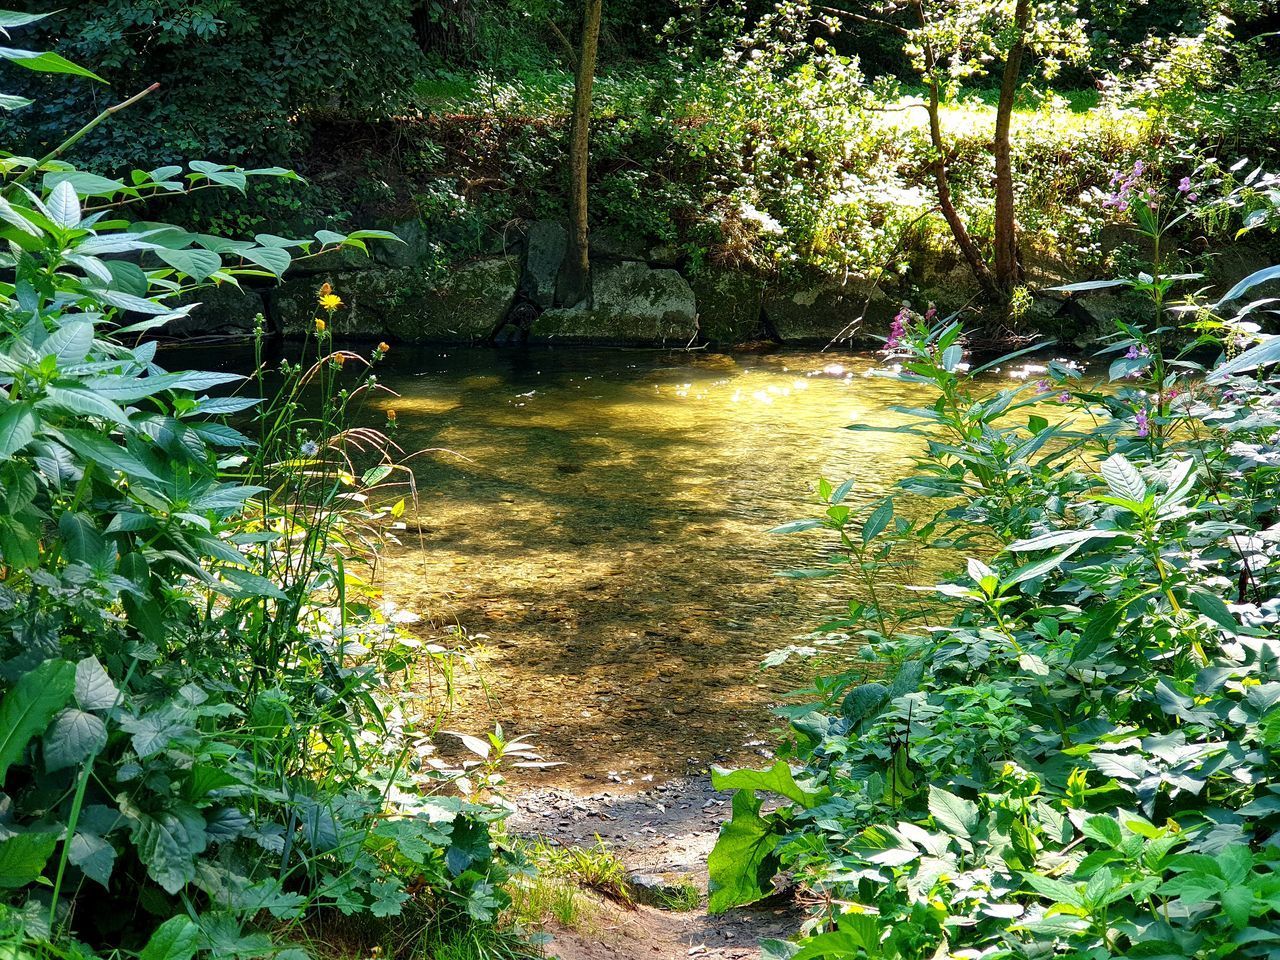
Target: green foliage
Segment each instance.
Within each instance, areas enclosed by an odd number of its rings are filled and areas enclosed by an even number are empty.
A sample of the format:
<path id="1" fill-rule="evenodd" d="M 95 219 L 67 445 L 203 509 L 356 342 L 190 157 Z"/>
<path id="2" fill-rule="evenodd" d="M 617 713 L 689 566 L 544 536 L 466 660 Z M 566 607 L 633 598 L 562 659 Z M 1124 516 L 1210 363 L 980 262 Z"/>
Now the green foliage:
<path id="1" fill-rule="evenodd" d="M 223 392 L 246 378 L 228 373 L 164 370 L 140 336 L 192 311 L 202 285 L 278 279 L 293 263 L 389 237 L 378 230 L 232 241 L 159 222 L 131 222 L 123 211 L 149 197 L 213 189 L 243 190 L 251 177 L 286 177 L 282 169 L 251 170 L 197 161 L 111 179 L 84 172 L 56 158 L 84 129 L 42 159 L 5 159 L 0 187 L 0 445 L 5 455 L 0 471 L 0 789 L 0 929 L 17 944 L 54 944 L 58 956 L 110 946 L 157 958 L 276 955 L 264 922 L 285 933 L 322 911 L 386 918 L 412 909 L 409 880 L 433 908 L 484 922 L 503 906 L 490 826 L 502 813 L 446 789 L 463 776 L 433 756 L 431 718 L 405 714 L 394 693 L 416 655 L 402 614 L 380 602 L 359 575 L 404 508 L 390 437 L 353 421 L 378 380 L 370 371 L 386 348 L 363 357 L 331 349 L 323 318 L 302 362 L 282 366 L 280 392 L 264 401 L 267 371 L 258 366 L 255 395 Z M 324 290 L 318 304 L 331 321 L 341 299 Z"/>
<path id="2" fill-rule="evenodd" d="M 1074 367 L 1050 363 L 1043 381 L 992 390 L 966 365 L 960 325 L 903 310 L 887 345 L 900 377 L 935 390 L 934 404 L 904 412 L 928 448 L 911 476 L 869 514 L 857 515 L 842 503 L 851 485 L 822 485 L 825 513 L 816 523 L 839 539 L 831 568 L 862 581 L 893 568 L 895 551 L 927 543 L 966 551 L 966 570 L 893 609 L 874 592 L 824 629 L 836 642 L 863 642 L 874 661 L 900 664 L 893 680 L 859 685 L 856 669 L 816 685 L 820 700 L 781 711 L 793 726 L 788 755 L 800 770 L 737 774 L 734 813 L 713 853 L 712 910 L 763 897 L 775 872 L 786 871 L 814 895 L 815 911 L 798 946 L 776 946 L 779 956 L 836 958 L 1196 956 L 1271 957 L 1280 931 L 1276 846 L 1276 733 L 1280 728 L 1280 683 L 1274 652 L 1280 572 L 1272 549 L 1280 472 L 1274 338 L 1262 338 L 1250 319 L 1269 305 L 1250 299 L 1276 271 L 1262 269 L 1210 305 L 1174 293 L 1199 277 L 1169 273 L 1159 252 L 1181 220 L 1197 212 L 1186 186 L 1172 199 L 1120 176 L 1111 203 L 1122 203 L 1157 259 L 1138 275 L 1066 288 L 1127 287 L 1150 304 L 1150 324 L 1119 322 L 1107 347 L 1109 383 L 1091 387 Z M 918 497 L 943 498 L 945 507 L 922 523 L 896 516 Z M 751 789 L 767 780 L 784 803 L 766 816 Z M 817 806 L 790 795 L 789 776 L 826 793 Z M 768 856 L 736 855 L 746 840 Z M 1196 362 L 1218 356 L 1209 374 Z"/>

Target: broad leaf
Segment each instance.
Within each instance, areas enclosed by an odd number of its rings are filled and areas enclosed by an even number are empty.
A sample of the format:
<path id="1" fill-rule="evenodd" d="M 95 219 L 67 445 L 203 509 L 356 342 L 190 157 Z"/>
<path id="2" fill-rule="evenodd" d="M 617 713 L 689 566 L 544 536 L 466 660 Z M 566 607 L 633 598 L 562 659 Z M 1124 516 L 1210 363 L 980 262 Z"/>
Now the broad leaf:
<path id="1" fill-rule="evenodd" d="M 775 850 L 781 836 L 771 824 L 760 816 L 761 801 L 750 791 L 740 790 L 734 794 L 732 802 L 732 819 L 722 826 L 717 842 L 708 858 L 709 888 L 708 910 L 712 913 L 721 913 L 733 907 L 755 902 L 769 895 L 772 889 L 771 881 L 779 868 Z"/>
<path id="2" fill-rule="evenodd" d="M 23 675 L 14 687 L 0 701 L 0 787 L 3 783 L 10 767 L 21 760 L 28 743 L 46 730 L 54 716 L 72 699 L 75 669 L 71 663 L 60 660 L 48 660 Z"/>

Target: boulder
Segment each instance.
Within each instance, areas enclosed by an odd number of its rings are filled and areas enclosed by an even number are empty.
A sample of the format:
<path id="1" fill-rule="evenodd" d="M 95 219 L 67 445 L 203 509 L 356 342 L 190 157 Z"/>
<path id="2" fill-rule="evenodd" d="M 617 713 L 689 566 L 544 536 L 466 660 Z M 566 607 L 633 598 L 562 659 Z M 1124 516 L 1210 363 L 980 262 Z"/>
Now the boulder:
<path id="1" fill-rule="evenodd" d="M 748 272 L 723 268 L 712 267 L 703 270 L 691 277 L 689 281 L 696 298 L 699 332 L 702 340 L 719 345 L 730 345 L 755 339 L 761 334 L 761 311 L 764 289 L 764 282 Z"/>
<path id="2" fill-rule="evenodd" d="M 526 253 L 522 292 L 528 299 L 542 308 L 549 308 L 554 300 L 557 278 L 567 250 L 568 234 L 562 225 L 553 221 L 536 221 L 529 227 L 526 239 Z"/>
<path id="3" fill-rule="evenodd" d="M 297 334 L 309 331 L 317 315 L 316 294 L 321 282 L 328 281 L 345 303 L 332 320 L 335 335 L 371 338 L 389 337 L 408 342 L 443 341 L 463 342 L 485 339 L 508 312 L 514 300 L 519 276 L 518 259 L 512 255 L 474 260 L 459 266 L 442 279 L 416 268 L 386 269 L 303 278 L 283 284 L 276 294 L 277 313 L 286 333 Z"/>
<path id="4" fill-rule="evenodd" d="M 766 291 L 763 300 L 763 312 L 774 333 L 785 342 L 794 341 L 826 344 L 838 338 L 842 340 L 857 340 L 865 337 L 868 332 L 886 327 L 899 305 L 883 291 L 863 281 L 840 283 L 829 281 L 802 285 L 784 284 Z M 858 323 L 865 307 L 867 311 L 863 323 Z"/>
<path id="5" fill-rule="evenodd" d="M 263 300 L 258 292 L 236 287 L 228 282 L 196 291 L 182 298 L 182 304 L 199 303 L 189 316 L 170 321 L 163 330 L 165 336 L 184 337 L 249 333 L 253 330 L 257 316 L 265 311 Z"/>
<path id="6" fill-rule="evenodd" d="M 591 305 L 545 310 L 532 324 L 534 337 L 617 341 L 643 344 L 672 342 L 681 346 L 695 339 L 697 332 L 695 296 L 689 284 L 676 270 L 651 268 L 644 262 L 627 261 L 614 265 L 598 266 L 593 269 Z"/>

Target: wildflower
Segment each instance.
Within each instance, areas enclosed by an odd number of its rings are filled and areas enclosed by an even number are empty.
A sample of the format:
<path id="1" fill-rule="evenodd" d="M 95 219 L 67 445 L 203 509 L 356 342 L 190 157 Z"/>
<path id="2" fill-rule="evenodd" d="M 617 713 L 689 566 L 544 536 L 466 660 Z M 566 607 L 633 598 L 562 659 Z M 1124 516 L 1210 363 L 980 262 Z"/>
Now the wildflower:
<path id="1" fill-rule="evenodd" d="M 326 324 L 324 320 L 320 318 L 315 318 L 314 322 L 315 324 L 315 330 L 318 335 L 323 335 L 326 330 Z"/>
<path id="2" fill-rule="evenodd" d="M 1150 356 L 1150 350 L 1145 344 L 1141 345 L 1136 344 L 1130 346 L 1125 354 L 1126 359 L 1137 359 Z"/>
<path id="3" fill-rule="evenodd" d="M 332 358 L 333 365 L 337 368 L 342 368 L 345 362 L 346 356 L 342 353 L 335 353 Z"/>
<path id="4" fill-rule="evenodd" d="M 1147 438 L 1150 433 L 1150 427 L 1148 414 L 1145 408 L 1138 411 L 1135 419 L 1137 430 L 1137 436 L 1140 438 Z"/>
<path id="5" fill-rule="evenodd" d="M 381 342 L 376 346 L 376 351 L 379 355 L 383 355 L 387 354 L 390 350 L 390 346 L 385 342 Z"/>
<path id="6" fill-rule="evenodd" d="M 909 315 L 909 310 L 905 303 L 894 319 L 887 337 L 884 350 L 891 350 L 900 345 L 902 339 L 905 334 L 906 322 Z"/>
<path id="7" fill-rule="evenodd" d="M 1044 379 L 1039 379 L 1036 384 L 1036 394 L 1044 394 L 1050 392 L 1052 386 L 1048 380 Z"/>
<path id="8" fill-rule="evenodd" d="M 1057 399 L 1061 403 L 1066 403 L 1070 401 L 1071 397 L 1070 392 L 1064 391 L 1059 394 Z"/>
<path id="9" fill-rule="evenodd" d="M 304 457 L 313 457 L 317 455 L 319 451 L 319 447 L 317 443 L 313 441 L 306 441 L 301 444 L 300 451 Z"/>
<path id="10" fill-rule="evenodd" d="M 343 305 L 343 301 L 335 294 L 327 294 L 319 298 L 319 304 L 324 309 L 331 312 Z"/>
<path id="11" fill-rule="evenodd" d="M 1169 390 L 1167 396 L 1168 401 L 1172 403 L 1175 400 L 1182 394 L 1181 390 L 1175 387 Z"/>
<path id="12" fill-rule="evenodd" d="M 1178 191 L 1183 194 L 1187 194 L 1191 192 L 1192 188 L 1192 185 L 1189 177 L 1183 177 L 1178 185 Z"/>
<path id="13" fill-rule="evenodd" d="M 932 320 L 937 314 L 937 308 L 931 301 L 925 314 L 925 320 L 928 321 Z"/>
<path id="14" fill-rule="evenodd" d="M 319 289 L 318 293 L 318 297 L 322 298 L 331 294 L 333 289 L 330 283 L 324 282 Z"/>
<path id="15" fill-rule="evenodd" d="M 388 421 L 394 423 L 396 420 L 396 410 L 393 408 L 389 408 L 386 412 L 386 417 Z"/>

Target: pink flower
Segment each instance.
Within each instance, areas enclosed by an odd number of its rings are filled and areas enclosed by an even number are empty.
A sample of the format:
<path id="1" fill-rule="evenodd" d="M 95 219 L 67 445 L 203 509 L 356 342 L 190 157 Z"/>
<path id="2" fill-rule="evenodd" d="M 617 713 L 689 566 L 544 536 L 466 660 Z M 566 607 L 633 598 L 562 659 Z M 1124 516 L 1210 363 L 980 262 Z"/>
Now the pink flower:
<path id="1" fill-rule="evenodd" d="M 1053 388 L 1048 380 L 1042 379 L 1036 382 L 1036 394 L 1044 394 L 1049 392 Z"/>
<path id="2" fill-rule="evenodd" d="M 1186 194 L 1190 193 L 1192 186 L 1191 181 L 1189 177 L 1183 177 L 1179 183 L 1178 188 L 1180 193 Z"/>
<path id="3" fill-rule="evenodd" d="M 1141 438 L 1147 438 L 1150 432 L 1150 428 L 1147 410 L 1143 409 L 1137 412 L 1136 416 L 1137 436 Z"/>
<path id="4" fill-rule="evenodd" d="M 1058 395 L 1058 401 L 1062 403 L 1066 403 L 1070 401 L 1071 397 L 1069 392 L 1064 391 Z"/>
<path id="5" fill-rule="evenodd" d="M 895 317 L 891 326 L 888 337 L 886 340 L 884 350 L 891 350 L 900 345 L 901 341 L 905 334 L 906 326 L 906 322 L 908 315 L 908 309 L 905 305 Z"/>

